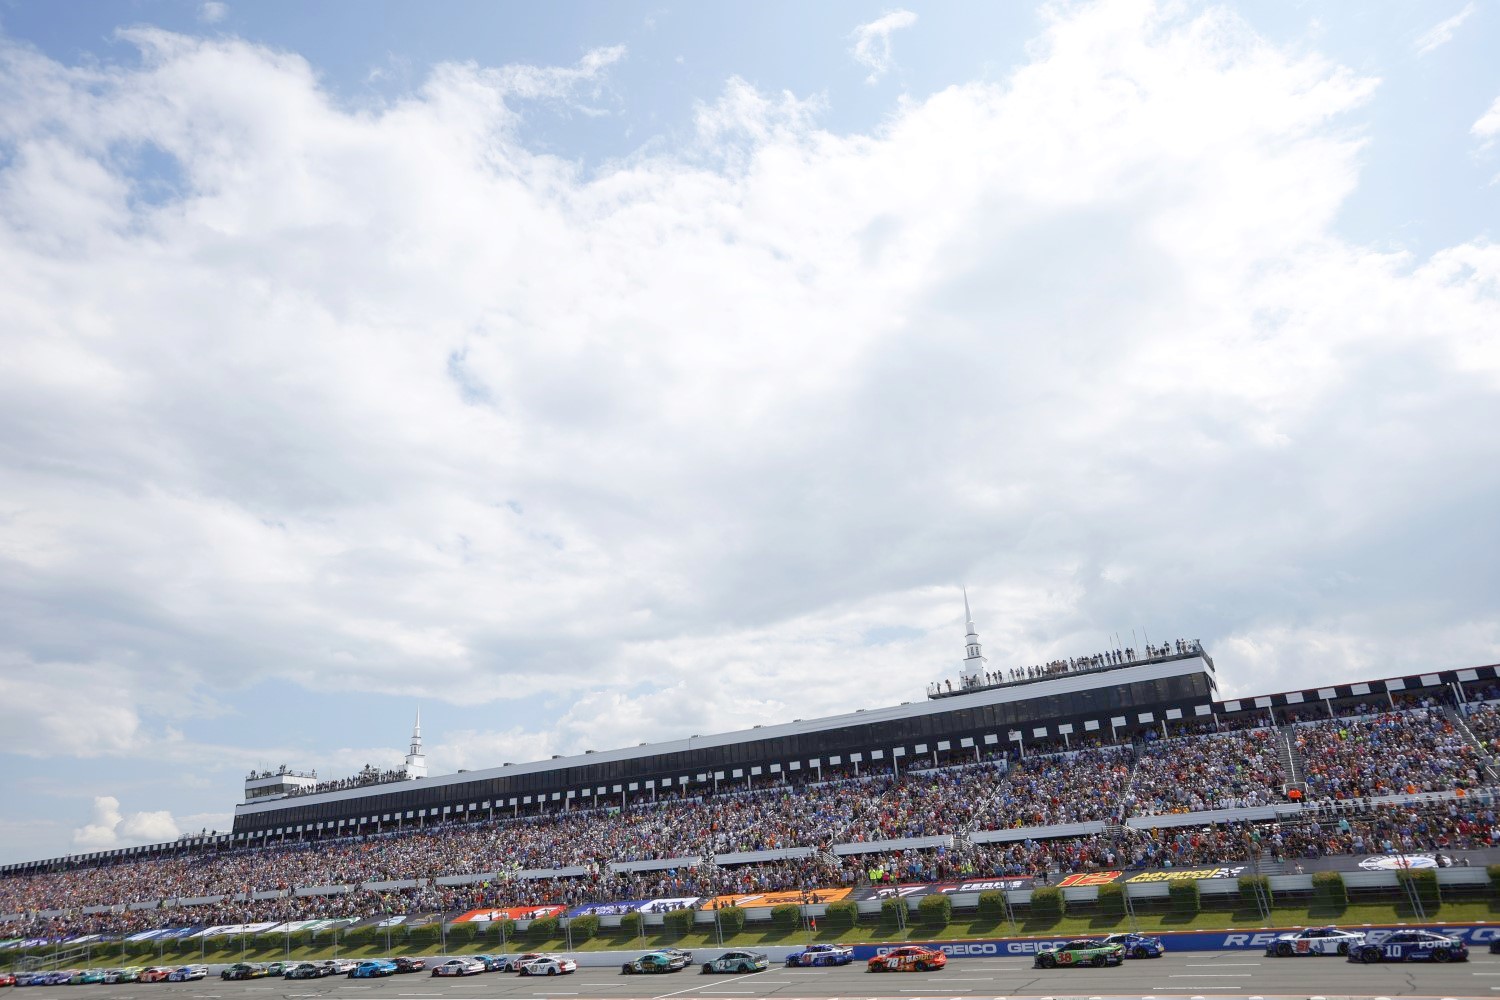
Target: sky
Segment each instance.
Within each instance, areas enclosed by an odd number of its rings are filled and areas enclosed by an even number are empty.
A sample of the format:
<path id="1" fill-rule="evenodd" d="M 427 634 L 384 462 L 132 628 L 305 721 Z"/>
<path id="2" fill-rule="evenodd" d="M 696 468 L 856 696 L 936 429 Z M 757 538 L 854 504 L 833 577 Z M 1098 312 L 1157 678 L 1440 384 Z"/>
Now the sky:
<path id="1" fill-rule="evenodd" d="M 433 774 L 920 699 L 928 682 L 958 673 L 967 589 L 991 668 L 1092 653 L 1123 639 L 1200 638 L 1229 696 L 1500 661 L 1500 60 L 1500 3 L 1284 3 L 827 4 L 51 2 L 0 1 L 0 699 L 0 863 L 149 842 L 229 825 L 247 770 L 286 764 L 332 776 L 399 764 L 418 706 Z"/>

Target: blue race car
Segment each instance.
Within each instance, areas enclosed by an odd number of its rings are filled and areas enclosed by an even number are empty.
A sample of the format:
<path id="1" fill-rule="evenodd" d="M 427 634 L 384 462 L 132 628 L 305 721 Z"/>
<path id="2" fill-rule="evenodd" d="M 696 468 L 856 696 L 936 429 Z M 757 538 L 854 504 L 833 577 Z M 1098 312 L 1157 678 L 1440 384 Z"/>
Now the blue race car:
<path id="1" fill-rule="evenodd" d="M 853 959 L 851 948 L 832 944 L 809 944 L 804 950 L 789 954 L 785 961 L 787 967 L 831 966 L 851 964 Z"/>
<path id="2" fill-rule="evenodd" d="M 361 962 L 347 974 L 348 978 L 375 978 L 395 975 L 397 967 L 394 962 L 386 960 L 367 960 Z"/>
<path id="3" fill-rule="evenodd" d="M 1161 957 L 1164 953 L 1164 946 L 1161 939 L 1133 932 L 1111 934 L 1102 940 L 1101 944 L 1117 944 L 1123 947 L 1125 958 L 1152 958 Z"/>
<path id="4" fill-rule="evenodd" d="M 1405 930 L 1392 933 L 1378 942 L 1368 942 L 1349 951 L 1348 960 L 1369 963 L 1385 961 L 1431 961 L 1441 963 L 1453 961 L 1465 961 L 1469 958 L 1467 945 L 1459 939 L 1423 930 Z"/>

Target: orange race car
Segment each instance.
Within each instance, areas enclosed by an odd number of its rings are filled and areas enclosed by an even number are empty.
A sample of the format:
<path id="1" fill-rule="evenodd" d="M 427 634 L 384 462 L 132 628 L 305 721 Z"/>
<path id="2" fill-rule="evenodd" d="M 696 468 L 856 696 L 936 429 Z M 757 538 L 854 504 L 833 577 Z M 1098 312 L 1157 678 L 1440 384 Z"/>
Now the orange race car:
<path id="1" fill-rule="evenodd" d="M 916 946 L 901 946 L 870 959 L 867 965 L 867 971 L 874 972 L 916 971 L 921 972 L 945 967 L 948 958 L 943 952 Z"/>

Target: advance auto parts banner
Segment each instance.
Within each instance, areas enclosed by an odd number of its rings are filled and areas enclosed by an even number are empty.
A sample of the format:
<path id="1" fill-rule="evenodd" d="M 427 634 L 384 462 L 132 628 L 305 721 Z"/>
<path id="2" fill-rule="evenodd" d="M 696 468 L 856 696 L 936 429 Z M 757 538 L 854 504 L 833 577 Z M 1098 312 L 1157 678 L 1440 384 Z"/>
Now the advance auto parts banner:
<path id="1" fill-rule="evenodd" d="M 533 920 L 562 914 L 566 908 L 560 905 L 546 905 L 542 906 L 499 908 L 490 908 L 471 910 L 456 918 L 453 923 L 490 921 L 497 920 Z"/>
<path id="2" fill-rule="evenodd" d="M 699 904 L 699 908 L 721 908 L 726 906 L 753 907 L 769 907 L 786 904 L 824 904 L 839 901 L 849 897 L 852 891 L 848 886 L 800 891 L 788 891 L 753 894 L 731 894 L 706 899 Z"/>
<path id="3" fill-rule="evenodd" d="M 1055 884 L 1059 888 L 1098 886 L 1122 880 L 1126 883 L 1136 883 L 1163 882 L 1181 879 L 1192 880 L 1225 879 L 1237 878 L 1247 870 L 1248 866 L 1232 866 L 1168 869 L 1137 872 L 1128 874 L 1123 871 L 1106 871 L 1075 873 L 1064 877 Z"/>

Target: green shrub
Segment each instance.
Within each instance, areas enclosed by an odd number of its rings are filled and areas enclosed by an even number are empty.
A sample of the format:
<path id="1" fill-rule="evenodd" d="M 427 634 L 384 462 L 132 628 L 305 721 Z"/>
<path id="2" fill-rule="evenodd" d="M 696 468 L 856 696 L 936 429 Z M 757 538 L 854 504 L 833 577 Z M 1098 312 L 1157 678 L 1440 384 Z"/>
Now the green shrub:
<path id="1" fill-rule="evenodd" d="M 1274 897 L 1268 877 L 1263 875 L 1246 875 L 1238 877 L 1238 895 L 1242 904 L 1259 908 L 1263 905 L 1268 908 L 1274 905 Z"/>
<path id="2" fill-rule="evenodd" d="M 441 924 L 434 922 L 408 929 L 408 941 L 414 945 L 427 946 L 439 942 L 443 937 Z"/>
<path id="3" fill-rule="evenodd" d="M 827 905 L 825 914 L 822 919 L 828 929 L 835 931 L 845 931 L 853 928 L 858 920 L 858 904 L 851 900 L 841 900 Z"/>
<path id="4" fill-rule="evenodd" d="M 597 934 L 599 927 L 599 920 L 597 916 L 590 914 L 585 914 L 572 919 L 569 924 L 569 932 L 571 940 L 575 946 L 580 943 L 588 940 Z"/>
<path id="5" fill-rule="evenodd" d="M 693 929 L 696 917 L 696 910 L 685 907 L 671 910 L 664 914 L 663 919 L 665 929 L 671 934 L 678 938 L 685 936 Z"/>
<path id="6" fill-rule="evenodd" d="M 737 906 L 726 906 L 715 911 L 715 917 L 723 933 L 727 935 L 737 934 L 743 931 L 746 918 L 744 910 Z"/>
<path id="7" fill-rule="evenodd" d="M 1006 915 L 1004 892 L 997 890 L 989 890 L 979 893 L 977 908 L 980 918 L 992 921 L 998 921 L 1004 919 Z"/>
<path id="8" fill-rule="evenodd" d="M 1441 904 L 1441 895 L 1436 871 L 1432 869 L 1418 869 L 1397 871 L 1397 883 L 1408 896 L 1414 892 L 1424 907 L 1435 907 Z"/>
<path id="9" fill-rule="evenodd" d="M 1033 889 L 1031 898 L 1029 911 L 1032 918 L 1037 920 L 1054 922 L 1062 918 L 1063 912 L 1063 896 L 1060 889 L 1051 886 Z"/>
<path id="10" fill-rule="evenodd" d="M 1325 906 L 1346 906 L 1348 902 L 1347 888 L 1341 874 L 1337 872 L 1318 872 L 1313 874 L 1312 881 L 1315 902 Z"/>
<path id="11" fill-rule="evenodd" d="M 1170 905 L 1173 912 L 1179 914 L 1197 914 L 1200 909 L 1200 891 L 1196 880 L 1188 879 L 1172 879 L 1167 882 Z"/>
<path id="12" fill-rule="evenodd" d="M 1487 873 L 1490 881 L 1491 891 L 1495 896 L 1500 897 L 1500 864 L 1493 864 L 1486 867 Z"/>
<path id="13" fill-rule="evenodd" d="M 621 916 L 620 926 L 621 932 L 633 937 L 642 934 L 643 916 L 640 912 L 629 912 Z"/>
<path id="14" fill-rule="evenodd" d="M 800 905 L 788 903 L 771 907 L 771 922 L 774 929 L 783 932 L 793 932 L 801 925 L 802 913 Z"/>
<path id="15" fill-rule="evenodd" d="M 883 923 L 894 926 L 899 925 L 906 917 L 910 905 L 904 897 L 889 897 L 882 900 L 881 909 L 881 918 Z"/>
<path id="16" fill-rule="evenodd" d="M 530 941 L 537 942 L 551 941 L 559 936 L 559 921 L 554 915 L 533 920 L 527 930 L 527 936 Z"/>
<path id="17" fill-rule="evenodd" d="M 941 893 L 934 893 L 923 897 L 920 901 L 918 909 L 922 924 L 926 927 L 932 929 L 942 929 L 949 924 L 952 914 L 952 900 L 948 895 Z"/>
<path id="18" fill-rule="evenodd" d="M 1109 917 L 1123 917 L 1125 913 L 1125 888 L 1123 884 L 1117 883 L 1110 883 L 1099 886 L 1098 895 L 1097 911 L 1100 916 Z"/>
<path id="19" fill-rule="evenodd" d="M 448 925 L 447 940 L 450 946 L 461 946 L 471 944 L 483 934 L 486 928 L 483 922 L 470 921 Z M 360 930 L 367 930 L 370 928 L 364 928 Z"/>

